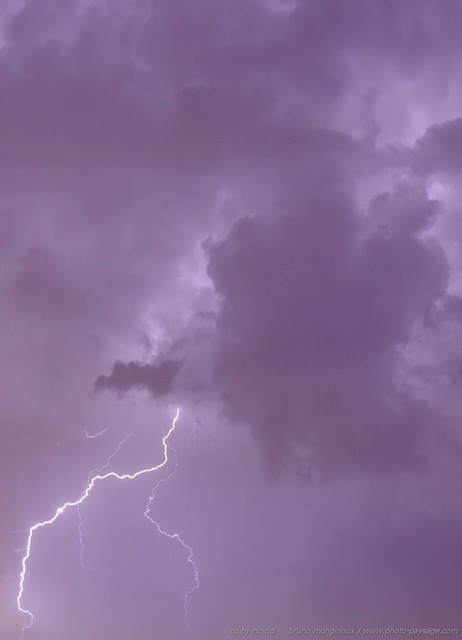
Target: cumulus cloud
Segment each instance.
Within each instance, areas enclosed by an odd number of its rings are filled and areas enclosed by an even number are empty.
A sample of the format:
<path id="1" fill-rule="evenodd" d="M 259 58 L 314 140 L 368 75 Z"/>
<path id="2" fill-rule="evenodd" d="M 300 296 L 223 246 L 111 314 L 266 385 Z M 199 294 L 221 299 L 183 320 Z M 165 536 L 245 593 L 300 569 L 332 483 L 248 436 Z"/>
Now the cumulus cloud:
<path id="1" fill-rule="evenodd" d="M 320 201 L 308 196 L 302 201 L 281 200 L 274 218 L 240 219 L 224 241 L 208 246 L 209 273 L 222 302 L 217 322 L 217 386 L 231 419 L 248 423 L 274 464 L 278 464 L 304 454 L 307 463 L 326 469 L 359 468 L 384 472 L 416 465 L 419 440 L 432 413 L 397 384 L 395 379 L 398 351 L 422 328 L 426 316 L 437 302 L 445 297 L 447 266 L 442 249 L 417 237 L 415 217 L 424 224 L 432 204 L 410 190 L 405 194 L 392 194 L 372 202 L 370 214 L 372 220 L 391 206 L 393 217 L 362 238 L 362 224 L 351 203 L 342 198 Z M 394 229 L 393 218 L 400 220 Z"/>
<path id="2" fill-rule="evenodd" d="M 218 300 L 218 314 L 210 316 L 214 327 L 207 332 L 209 345 L 202 355 L 194 346 L 193 334 L 183 336 L 182 351 L 185 360 L 194 359 L 194 367 L 187 366 L 177 391 L 195 391 L 196 400 L 218 399 L 230 423 L 246 424 L 261 447 L 271 472 L 288 468 L 306 478 L 321 473 L 324 477 L 359 470 L 380 474 L 425 467 L 424 443 L 439 421 L 433 407 L 415 395 L 410 381 L 412 368 L 402 354 L 408 346 L 441 329 L 455 300 L 447 294 L 449 268 L 442 247 L 425 233 L 438 217 L 438 203 L 428 197 L 419 180 L 399 182 L 392 191 L 374 195 L 366 212 L 360 212 L 343 182 L 327 196 L 326 190 L 312 189 L 309 182 L 294 195 L 281 191 L 269 210 L 240 218 L 221 241 L 208 240 L 204 245 L 210 278 Z M 156 365 L 117 362 L 110 377 L 99 377 L 95 387 L 124 391 L 133 386 L 155 390 L 160 372 Z M 171 363 L 169 383 L 162 389 L 168 394 L 179 363 Z M 213 374 L 199 384 L 201 369 L 212 367 Z"/>

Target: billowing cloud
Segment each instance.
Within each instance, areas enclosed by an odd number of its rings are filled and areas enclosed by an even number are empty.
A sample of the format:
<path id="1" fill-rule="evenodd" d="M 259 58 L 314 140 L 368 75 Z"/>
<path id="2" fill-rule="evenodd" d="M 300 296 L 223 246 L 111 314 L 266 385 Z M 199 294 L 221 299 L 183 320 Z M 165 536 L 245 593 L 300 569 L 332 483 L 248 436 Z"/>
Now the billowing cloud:
<path id="1" fill-rule="evenodd" d="M 217 323 L 217 385 L 232 420 L 248 422 L 272 461 L 279 463 L 304 455 L 307 473 L 310 466 L 388 471 L 414 465 L 417 461 L 417 447 L 431 413 L 395 381 L 399 350 L 424 326 L 426 316 L 445 295 L 448 268 L 441 248 L 421 240 L 414 230 L 425 223 L 432 204 L 411 188 L 405 192 L 375 199 L 368 214 L 376 228 L 368 233 L 363 230 L 364 223 L 347 200 L 340 197 L 322 201 L 308 196 L 303 200 L 281 200 L 273 218 L 240 219 L 225 240 L 209 247 L 209 273 L 222 301 Z"/>

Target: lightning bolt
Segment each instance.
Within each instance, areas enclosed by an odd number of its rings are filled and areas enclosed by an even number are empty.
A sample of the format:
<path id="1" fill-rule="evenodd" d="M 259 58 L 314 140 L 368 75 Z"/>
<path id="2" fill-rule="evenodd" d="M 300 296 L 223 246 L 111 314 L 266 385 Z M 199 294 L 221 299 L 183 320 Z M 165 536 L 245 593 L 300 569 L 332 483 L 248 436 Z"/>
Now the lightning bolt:
<path id="1" fill-rule="evenodd" d="M 150 507 L 152 502 L 155 498 L 157 490 L 161 484 L 170 480 L 175 475 L 178 468 L 178 460 L 176 451 L 173 447 L 169 447 L 173 452 L 175 460 L 175 465 L 173 470 L 167 477 L 160 479 L 152 490 L 151 494 L 148 500 L 144 514 L 151 523 L 155 525 L 159 533 L 171 539 L 177 540 L 185 551 L 187 552 L 187 559 L 193 570 L 194 576 L 194 583 L 192 587 L 185 592 L 183 604 L 184 612 L 183 620 L 185 624 L 186 630 L 189 630 L 188 615 L 188 605 L 191 594 L 200 586 L 198 569 L 194 558 L 193 549 L 185 543 L 178 533 L 170 533 L 161 528 L 158 522 L 150 516 Z"/>
<path id="2" fill-rule="evenodd" d="M 152 467 L 140 470 L 132 474 L 119 474 L 115 472 L 103 473 L 116 453 L 132 433 L 128 434 L 109 458 L 102 469 L 94 476 L 92 471 L 86 488 L 77 500 L 67 502 L 58 508 L 50 519 L 38 522 L 29 528 L 27 542 L 21 564 L 22 568 L 19 578 L 19 587 L 17 599 L 17 605 L 18 611 L 28 616 L 30 622 L 23 626 L 19 640 L 23 638 L 26 631 L 32 627 L 34 618 L 32 612 L 22 606 L 28 561 L 30 557 L 33 537 L 37 530 L 55 522 L 62 513 L 71 507 L 79 507 L 88 496 L 96 483 L 110 477 L 122 480 L 128 479 L 132 480 L 142 475 L 154 472 L 165 466 L 169 459 L 168 455 L 169 449 L 168 441 L 175 428 L 180 412 L 178 408 L 168 431 L 162 439 L 163 451 L 163 458 L 160 463 Z M 191 594 L 199 585 L 197 567 L 193 559 L 193 549 L 185 544 L 177 533 L 171 534 L 162 530 L 158 523 L 149 516 L 149 507 L 155 496 L 155 492 L 162 482 L 166 481 L 175 474 L 178 464 L 175 450 L 175 467 L 172 473 L 166 478 L 159 481 L 152 491 L 147 504 L 145 512 L 146 517 L 155 525 L 160 533 L 172 539 L 177 539 L 188 554 L 188 561 L 193 567 L 195 578 L 195 582 L 192 588 L 185 595 L 184 605 L 185 617 L 187 612 L 188 599 Z"/>
<path id="3" fill-rule="evenodd" d="M 94 434 L 89 434 L 86 428 L 85 430 L 84 430 L 86 438 L 89 439 L 93 439 L 97 438 L 109 430 L 108 429 L 107 427 Z"/>

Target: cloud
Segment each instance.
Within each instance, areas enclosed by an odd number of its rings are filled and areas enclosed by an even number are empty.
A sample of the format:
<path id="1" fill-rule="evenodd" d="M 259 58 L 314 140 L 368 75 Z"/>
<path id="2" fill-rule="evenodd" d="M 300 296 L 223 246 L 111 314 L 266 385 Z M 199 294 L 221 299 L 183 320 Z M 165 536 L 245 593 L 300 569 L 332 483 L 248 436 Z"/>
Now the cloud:
<path id="1" fill-rule="evenodd" d="M 155 399 L 166 395 L 171 391 L 174 379 L 182 364 L 182 361 L 165 360 L 158 364 L 143 364 L 133 361 L 126 363 L 118 361 L 114 364 L 112 371 L 109 376 L 102 375 L 98 377 L 94 384 L 95 391 L 100 391 L 106 389 L 114 391 L 119 394 L 122 395 L 132 389 L 147 389 Z"/>
<path id="2" fill-rule="evenodd" d="M 424 181 L 390 183 L 386 170 L 413 173 L 409 162 L 424 158 L 436 134 L 429 130 L 414 149 L 405 148 L 399 165 L 383 166 L 383 157 L 374 146 L 380 136 L 364 137 L 361 113 L 367 109 L 366 130 L 394 128 L 395 115 L 384 115 L 386 103 L 378 78 L 415 76 L 419 91 L 425 78 L 447 62 L 452 35 L 436 57 L 431 53 L 439 29 L 460 20 L 460 10 L 444 2 L 435 22 L 431 3 L 390 4 L 385 11 L 379 3 L 354 2 L 354 11 L 338 3 L 312 1 L 278 14 L 256 3 L 236 3 L 230 20 L 224 3 L 160 3 L 156 12 L 134 2 L 129 23 L 122 4 L 105 17 L 99 10 L 79 14 L 80 29 L 68 14 L 75 30 L 57 43 L 48 36 L 28 37 L 36 9 L 29 2 L 11 23 L 9 57 L 18 56 L 21 74 L 3 67 L 0 82 L 7 97 L 6 113 L 15 126 L 3 149 L 20 163 L 25 152 L 24 140 L 35 140 L 34 149 L 57 165 L 68 152 L 91 166 L 98 179 L 85 181 L 89 196 L 75 195 L 79 233 L 69 241 L 83 246 L 86 283 L 99 284 L 97 300 L 75 279 L 75 306 L 97 309 L 85 330 L 107 335 L 119 312 L 118 299 L 129 299 L 128 319 L 117 326 L 133 328 L 155 298 L 159 309 L 181 309 L 183 291 L 178 286 L 179 265 L 208 234 L 215 239 L 205 244 L 208 273 L 221 306 L 202 363 L 202 369 L 215 368 L 208 380 L 194 378 L 194 369 L 201 369 L 201 349 L 192 347 L 177 383 L 222 402 L 229 420 L 247 424 L 265 452 L 270 467 L 294 466 L 307 476 L 314 467 L 327 474 L 349 469 L 388 471 L 421 465 L 420 442 L 433 417 L 428 406 L 397 383 L 401 349 L 410 344 L 446 294 L 448 269 L 442 249 L 424 237 L 439 213 L 439 204 L 427 197 Z M 14 282 L 14 302 L 20 311 L 36 304 L 62 313 L 69 294 L 61 271 L 28 258 Z M 178 370 L 152 365 L 117 361 L 110 376 L 99 376 L 95 386 L 120 392 L 143 386 L 156 396 L 169 394 Z M 242 217 L 228 233 L 218 198 L 227 188 Z M 166 311 L 161 321 L 164 341 L 194 340 L 186 328 L 172 321 Z M 49 35 L 50 13 L 44 16 L 41 30 Z M 40 280 L 36 291 L 25 285 Z M 101 21 L 112 29 L 97 29 Z M 61 297 L 52 296 L 53 285 Z"/>
<path id="3" fill-rule="evenodd" d="M 437 172 L 449 173 L 449 175 L 460 170 L 462 162 L 462 118 L 457 118 L 452 120 L 430 126 L 416 143 L 415 148 L 416 152 L 417 166 L 429 173 Z"/>
<path id="4" fill-rule="evenodd" d="M 215 335 L 216 355 L 216 386 L 231 421 L 247 423 L 264 450 L 272 467 L 296 466 L 309 476 L 312 467 L 327 473 L 358 469 L 382 473 L 419 466 L 419 444 L 432 417 L 431 410 L 395 381 L 400 349 L 420 330 L 433 306 L 445 297 L 448 269 L 442 249 L 418 236 L 419 227 L 424 226 L 434 207 L 418 189 L 401 187 L 397 192 L 372 200 L 368 216 L 376 228 L 369 232 L 350 202 L 340 194 L 329 199 L 312 198 L 279 200 L 272 217 L 241 218 L 223 241 L 208 244 L 209 274 L 221 300 Z"/>

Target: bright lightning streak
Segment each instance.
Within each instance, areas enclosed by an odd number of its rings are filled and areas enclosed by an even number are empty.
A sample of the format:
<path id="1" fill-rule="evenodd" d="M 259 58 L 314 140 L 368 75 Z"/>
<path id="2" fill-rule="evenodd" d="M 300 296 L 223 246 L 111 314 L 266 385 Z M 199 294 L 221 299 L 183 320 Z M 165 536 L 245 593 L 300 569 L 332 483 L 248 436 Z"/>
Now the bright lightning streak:
<path id="1" fill-rule="evenodd" d="M 67 502 L 56 510 L 55 514 L 48 520 L 36 523 L 29 530 L 26 548 L 26 552 L 22 559 L 22 569 L 20 574 L 19 589 L 17 599 L 17 605 L 19 612 L 26 614 L 29 618 L 29 624 L 23 627 L 19 639 L 22 640 L 27 629 L 32 626 L 34 618 L 33 613 L 22 607 L 22 602 L 27 565 L 31 552 L 31 546 L 34 533 L 40 528 L 42 528 L 55 522 L 60 515 L 68 508 L 79 505 L 88 497 L 96 482 L 111 477 L 121 480 L 128 479 L 132 480 L 142 475 L 156 471 L 164 466 L 168 461 L 168 440 L 175 428 L 179 415 L 179 409 L 178 407 L 171 426 L 166 435 L 162 438 L 163 448 L 163 458 L 162 462 L 155 466 L 138 471 L 132 474 L 118 474 L 115 472 L 110 472 L 94 476 L 90 479 L 86 488 L 78 500 Z M 175 537 L 182 543 L 184 547 L 190 550 L 190 560 L 192 557 L 192 550 L 183 543 L 177 534 L 170 535 L 166 534 L 170 537 Z"/>
<path id="2" fill-rule="evenodd" d="M 150 515 L 150 506 L 155 497 L 157 490 L 161 484 L 170 480 L 175 475 L 178 468 L 178 460 L 176 450 L 171 446 L 175 459 L 175 466 L 172 472 L 166 477 L 159 480 L 153 489 L 147 503 L 144 515 L 153 523 L 161 534 L 171 539 L 176 539 L 188 554 L 188 562 L 192 567 L 194 575 L 194 583 L 191 589 L 187 590 L 185 593 L 183 605 L 184 611 L 184 617 L 183 619 L 187 629 L 189 629 L 189 624 L 187 620 L 189 596 L 200 586 L 198 569 L 194 559 L 193 549 L 185 543 L 178 533 L 169 533 L 162 529 L 157 521 L 153 520 Z"/>

